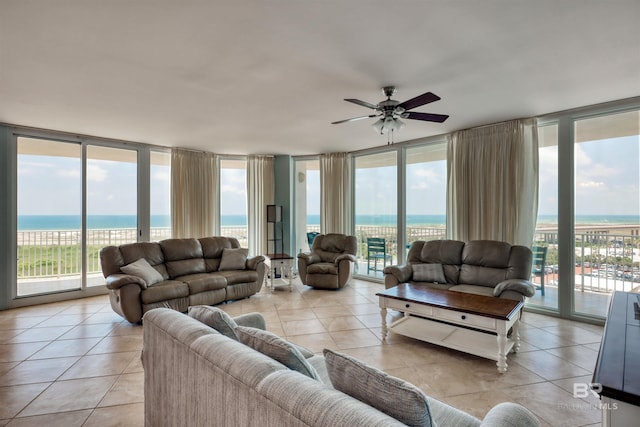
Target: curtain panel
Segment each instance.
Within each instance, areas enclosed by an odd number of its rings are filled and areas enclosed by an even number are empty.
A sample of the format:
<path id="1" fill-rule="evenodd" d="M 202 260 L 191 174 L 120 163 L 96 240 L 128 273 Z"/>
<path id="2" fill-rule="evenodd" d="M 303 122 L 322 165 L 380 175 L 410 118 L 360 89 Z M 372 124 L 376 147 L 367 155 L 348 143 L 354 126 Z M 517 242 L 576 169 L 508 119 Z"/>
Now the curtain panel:
<path id="1" fill-rule="evenodd" d="M 531 247 L 535 230 L 538 201 L 538 149 L 537 126 L 534 118 L 512 121 L 455 132 L 449 136 L 447 160 L 448 183 L 447 192 L 447 238 L 465 241 L 482 239 L 497 240 Z"/>
<path id="2" fill-rule="evenodd" d="M 267 254 L 267 249 L 266 206 L 270 204 L 274 204 L 275 190 L 275 183 L 274 160 L 273 156 L 265 156 L 253 155 L 248 157 L 247 168 L 248 223 L 248 251 L 250 256 Z"/>
<path id="3" fill-rule="evenodd" d="M 171 212 L 172 234 L 173 238 L 199 238 L 215 235 L 218 228 L 217 220 L 218 216 L 216 211 L 218 196 L 217 173 L 217 159 L 214 153 L 198 152 L 173 148 L 171 154 Z"/>
<path id="4" fill-rule="evenodd" d="M 333 233 L 352 234 L 351 185 L 352 176 L 351 157 L 349 153 L 328 153 L 320 155 L 320 163 L 321 217 L 321 233 Z"/>

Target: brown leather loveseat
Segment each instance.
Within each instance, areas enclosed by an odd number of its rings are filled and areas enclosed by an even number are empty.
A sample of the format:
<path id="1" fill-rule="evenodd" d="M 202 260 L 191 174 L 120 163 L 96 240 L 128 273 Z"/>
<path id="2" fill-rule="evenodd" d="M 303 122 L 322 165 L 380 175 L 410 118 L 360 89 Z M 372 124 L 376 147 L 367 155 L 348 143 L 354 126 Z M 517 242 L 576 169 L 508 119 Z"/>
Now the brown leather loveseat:
<path id="1" fill-rule="evenodd" d="M 189 306 L 200 305 L 211 305 L 226 301 L 248 297 L 260 291 L 265 273 L 264 256 L 247 257 L 247 250 L 240 247 L 238 239 L 227 237 L 208 237 L 199 239 L 169 239 L 158 242 L 145 242 L 105 247 L 100 252 L 101 267 L 109 293 L 111 305 L 114 311 L 130 322 L 140 322 L 144 313 L 154 308 L 164 307 L 183 312 L 187 311 Z"/>
<path id="2" fill-rule="evenodd" d="M 384 269 L 385 277 L 385 285 L 387 289 L 406 282 L 417 283 L 430 287 L 524 301 L 525 297 L 532 297 L 535 292 L 535 286 L 530 282 L 532 261 L 532 252 L 528 247 L 515 245 L 500 241 L 480 240 L 465 242 L 453 240 L 414 241 L 409 251 L 406 265 L 388 266 Z"/>

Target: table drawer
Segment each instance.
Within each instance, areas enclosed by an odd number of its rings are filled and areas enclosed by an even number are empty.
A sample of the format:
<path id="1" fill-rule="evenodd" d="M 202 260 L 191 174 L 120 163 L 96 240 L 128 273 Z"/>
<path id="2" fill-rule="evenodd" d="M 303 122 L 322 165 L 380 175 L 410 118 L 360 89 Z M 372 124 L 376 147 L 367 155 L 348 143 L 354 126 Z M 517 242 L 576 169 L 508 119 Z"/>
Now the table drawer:
<path id="1" fill-rule="evenodd" d="M 432 307 L 423 304 L 419 304 L 411 302 L 403 301 L 392 299 L 387 298 L 385 303 L 386 307 L 392 309 L 404 312 L 406 311 L 412 313 L 417 314 L 421 314 L 425 316 L 431 316 L 432 312 Z"/>
<path id="2" fill-rule="evenodd" d="M 462 325 L 487 329 L 496 330 L 496 319 L 456 311 L 437 308 L 434 308 L 434 318 L 440 319 L 446 321 L 450 321 Z"/>

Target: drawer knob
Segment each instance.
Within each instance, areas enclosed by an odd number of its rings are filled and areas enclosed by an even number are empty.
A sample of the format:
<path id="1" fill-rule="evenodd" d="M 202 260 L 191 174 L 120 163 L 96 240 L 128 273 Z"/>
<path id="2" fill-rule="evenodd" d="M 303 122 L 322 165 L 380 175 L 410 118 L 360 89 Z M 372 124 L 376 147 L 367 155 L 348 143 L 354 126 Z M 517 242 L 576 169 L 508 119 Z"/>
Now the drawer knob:
<path id="1" fill-rule="evenodd" d="M 410 304 L 406 304 L 405 307 L 408 308 L 410 307 Z"/>
<path id="2" fill-rule="evenodd" d="M 466 315 L 462 315 L 461 318 L 463 320 L 467 319 L 466 318 Z"/>

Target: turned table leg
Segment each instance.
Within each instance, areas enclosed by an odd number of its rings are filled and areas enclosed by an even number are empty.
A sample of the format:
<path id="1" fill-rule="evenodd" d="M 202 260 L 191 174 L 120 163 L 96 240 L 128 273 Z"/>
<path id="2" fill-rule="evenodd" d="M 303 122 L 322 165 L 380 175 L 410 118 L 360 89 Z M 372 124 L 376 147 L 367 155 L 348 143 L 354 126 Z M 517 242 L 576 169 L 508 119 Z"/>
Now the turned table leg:
<path id="1" fill-rule="evenodd" d="M 501 332 L 497 334 L 498 350 L 498 358 L 497 364 L 498 372 L 503 373 L 507 371 L 507 359 L 506 355 L 507 337 L 505 332 Z"/>
<path id="2" fill-rule="evenodd" d="M 386 307 L 381 307 L 380 310 L 381 317 L 382 335 L 382 340 L 385 340 L 387 336 L 388 332 L 387 323 L 386 324 L 387 311 Z"/>

